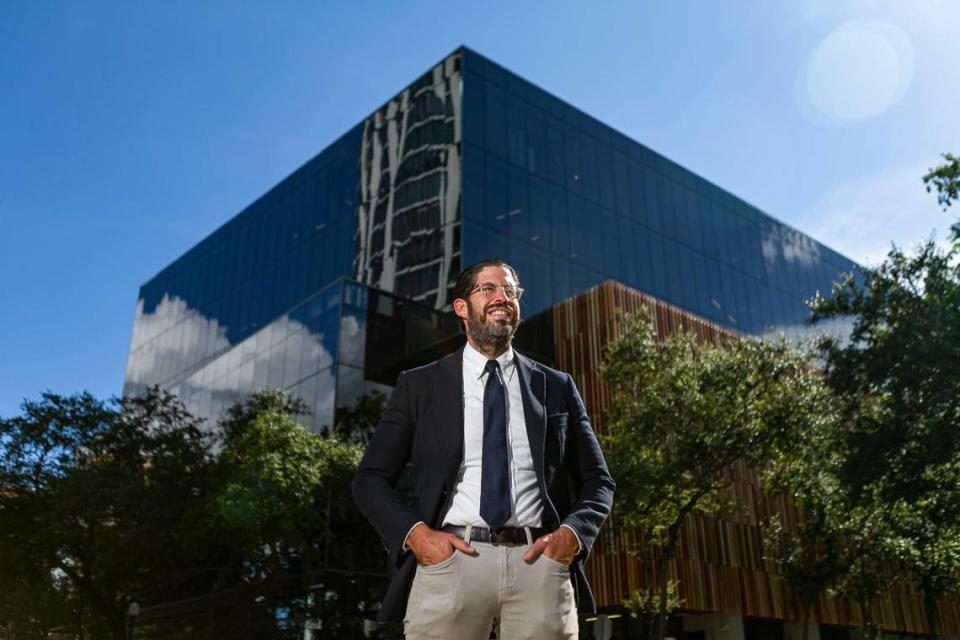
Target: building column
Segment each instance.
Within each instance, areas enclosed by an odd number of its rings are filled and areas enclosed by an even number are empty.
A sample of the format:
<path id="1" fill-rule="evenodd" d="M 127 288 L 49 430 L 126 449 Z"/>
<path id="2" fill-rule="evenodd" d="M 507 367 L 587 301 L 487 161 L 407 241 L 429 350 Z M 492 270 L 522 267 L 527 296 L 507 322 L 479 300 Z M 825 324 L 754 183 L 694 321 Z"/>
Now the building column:
<path id="1" fill-rule="evenodd" d="M 598 614 L 595 621 L 593 623 L 593 636 L 598 640 L 610 640 L 612 637 L 612 624 L 607 614 Z"/>
<path id="2" fill-rule="evenodd" d="M 790 621 L 784 621 L 784 640 L 803 640 L 803 633 L 804 623 L 801 621 L 788 620 Z M 809 631 L 808 640 L 820 640 L 819 625 L 815 622 L 808 623 Z"/>
<path id="3" fill-rule="evenodd" d="M 683 615 L 682 620 L 682 627 L 684 631 L 704 631 L 706 640 L 744 640 L 744 628 L 742 616 L 734 614 L 703 614 L 701 615 Z"/>

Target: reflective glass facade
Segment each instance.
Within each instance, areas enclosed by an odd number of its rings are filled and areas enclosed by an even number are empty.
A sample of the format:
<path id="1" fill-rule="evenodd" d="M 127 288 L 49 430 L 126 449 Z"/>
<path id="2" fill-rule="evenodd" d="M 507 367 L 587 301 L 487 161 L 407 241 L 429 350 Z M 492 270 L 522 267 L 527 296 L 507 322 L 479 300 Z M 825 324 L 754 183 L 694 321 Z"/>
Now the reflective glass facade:
<path id="1" fill-rule="evenodd" d="M 144 285 L 139 296 L 123 393 L 133 395 L 154 384 L 176 391 L 193 413 L 213 419 L 246 393 L 263 387 L 284 388 L 303 399 L 312 412 L 306 423 L 319 432 L 332 424 L 334 409 L 379 385 L 363 374 L 367 315 L 381 319 L 387 294 L 374 295 L 374 306 L 368 309 L 369 292 L 383 288 L 411 301 L 428 314 L 446 305 L 447 290 L 460 269 L 460 215 L 461 53 L 455 52 Z"/>
<path id="2" fill-rule="evenodd" d="M 805 330 L 806 300 L 855 266 L 849 260 L 468 49 L 460 49 L 443 60 L 315 157 L 144 285 L 138 300 L 124 392 L 131 395 L 154 383 L 178 392 L 192 411 L 211 418 L 244 393 L 263 387 L 284 387 L 304 399 L 313 411 L 309 426 L 318 431 L 330 426 L 335 408 L 348 404 L 362 392 L 393 382 L 398 369 L 426 361 L 455 345 L 457 328 L 448 312 L 448 291 L 461 267 L 486 257 L 505 258 L 519 270 L 526 292 L 521 305 L 527 318 L 606 279 L 616 280 L 736 331 L 759 335 L 772 328 L 796 335 Z"/>
<path id="3" fill-rule="evenodd" d="M 795 335 L 803 330 L 808 311 L 804 303 L 818 291 L 828 293 L 835 278 L 855 267 L 851 261 L 492 62 L 468 50 L 464 52 L 463 251 L 465 265 L 490 255 L 504 258 L 519 270 L 526 289 L 524 307 L 527 316 L 607 279 L 614 279 L 739 332 L 759 335 L 772 328 Z"/>

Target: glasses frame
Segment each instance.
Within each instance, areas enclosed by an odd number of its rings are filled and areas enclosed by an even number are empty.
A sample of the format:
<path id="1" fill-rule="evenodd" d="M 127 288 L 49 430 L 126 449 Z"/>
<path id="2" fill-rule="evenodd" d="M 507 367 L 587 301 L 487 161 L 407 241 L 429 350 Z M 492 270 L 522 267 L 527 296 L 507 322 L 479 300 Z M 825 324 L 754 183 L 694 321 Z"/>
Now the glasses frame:
<path id="1" fill-rule="evenodd" d="M 498 285 L 493 283 L 486 282 L 476 284 L 471 290 L 468 295 L 472 295 L 475 293 L 482 293 L 482 288 L 486 286 L 495 287 L 494 291 L 488 296 L 484 294 L 485 299 L 493 297 L 498 289 L 503 295 L 504 299 L 511 301 L 519 301 L 522 297 L 524 290 L 522 287 L 515 287 L 512 285 Z M 516 291 L 516 296 L 512 298 L 507 295 L 506 287 L 510 287 Z"/>

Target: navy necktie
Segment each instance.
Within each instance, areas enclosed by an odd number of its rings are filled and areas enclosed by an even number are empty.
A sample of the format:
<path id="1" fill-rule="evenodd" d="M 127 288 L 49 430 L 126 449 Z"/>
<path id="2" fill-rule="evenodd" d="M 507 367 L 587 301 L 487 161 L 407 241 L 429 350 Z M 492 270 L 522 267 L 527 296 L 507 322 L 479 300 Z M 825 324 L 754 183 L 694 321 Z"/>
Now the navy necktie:
<path id="1" fill-rule="evenodd" d="M 485 369 L 487 376 L 483 404 L 483 437 L 480 514 L 491 529 L 500 530 L 511 516 L 511 507 L 507 450 L 507 422 L 504 384 L 499 373 L 499 366 L 497 360 L 488 360 Z"/>

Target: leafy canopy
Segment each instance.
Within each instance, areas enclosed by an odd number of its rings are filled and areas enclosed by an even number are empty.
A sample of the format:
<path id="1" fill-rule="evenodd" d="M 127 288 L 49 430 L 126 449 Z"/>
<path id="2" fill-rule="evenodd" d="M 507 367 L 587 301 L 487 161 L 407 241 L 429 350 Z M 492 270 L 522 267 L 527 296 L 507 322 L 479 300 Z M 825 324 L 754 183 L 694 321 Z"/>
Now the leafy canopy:
<path id="1" fill-rule="evenodd" d="M 838 477 L 850 492 L 873 500 L 872 512 L 882 514 L 882 526 L 888 530 L 888 547 L 923 591 L 931 635 L 937 626 L 937 600 L 946 593 L 958 591 L 960 568 L 960 460 L 960 243 L 944 252 L 930 239 L 910 254 L 894 247 L 879 267 L 863 274 L 862 283 L 851 277 L 836 287 L 831 298 L 814 301 L 814 321 L 845 317 L 854 319 L 850 335 L 843 340 L 826 338 L 818 345 L 829 385 L 842 400 L 842 416 L 846 427 L 836 444 L 844 459 Z M 947 203 L 956 197 L 954 168 L 945 167 L 938 187 Z"/>
<path id="2" fill-rule="evenodd" d="M 330 519 L 350 519 L 346 486 L 360 456 L 359 447 L 311 434 L 295 420 L 301 406 L 275 391 L 255 394 L 211 429 L 186 412 L 175 397 L 154 387 L 143 396 L 103 402 L 86 393 L 68 396 L 45 393 L 39 401 L 25 401 L 20 415 L 0 421 L 0 574 L 11 588 L 0 589 L 0 620 L 13 625 L 19 637 L 46 638 L 51 628 L 124 639 L 129 603 L 137 601 L 144 610 L 138 621 L 139 633 L 212 638 L 242 636 L 255 628 L 257 637 L 281 637 L 291 618 L 339 620 L 331 629 L 356 627 L 363 601 L 314 600 L 308 593 L 323 571 L 330 538 Z M 325 578 L 322 582 L 375 599 L 375 591 L 354 581 Z M 332 612 L 330 602 L 347 610 Z M 360 531 L 351 536 L 368 543 Z"/>
<path id="3" fill-rule="evenodd" d="M 823 410 L 828 395 L 817 374 L 785 344 L 730 338 L 714 342 L 697 342 L 691 334 L 679 333 L 660 339 L 646 314 L 624 316 L 621 336 L 609 342 L 602 377 L 611 390 L 611 403 L 605 423 L 607 433 L 602 440 L 613 477 L 617 478 L 618 492 L 612 519 L 617 525 L 640 529 L 638 547 L 626 550 L 643 556 L 644 591 L 632 593 L 625 604 L 646 621 L 646 638 L 664 638 L 668 610 L 680 604 L 676 583 L 668 578 L 667 565 L 673 557 L 688 515 L 695 512 L 715 513 L 732 507 L 731 494 L 735 464 L 742 463 L 760 468 L 779 450 L 796 446 L 802 435 L 830 415 Z"/>
<path id="4" fill-rule="evenodd" d="M 729 505 L 730 466 L 739 461 L 758 466 L 768 461 L 775 447 L 786 444 L 818 417 L 820 393 L 816 377 L 787 345 L 735 339 L 699 344 L 689 334 L 678 334 L 659 341 L 648 317 L 637 315 L 624 317 L 624 335 L 610 344 L 603 378 L 614 392 L 603 444 L 619 489 L 614 514 L 621 524 L 639 527 L 660 537 L 692 511 L 714 512 Z"/>

